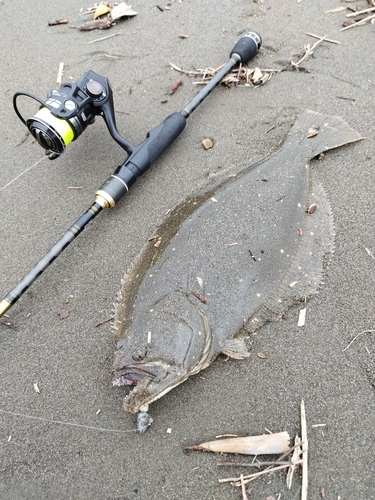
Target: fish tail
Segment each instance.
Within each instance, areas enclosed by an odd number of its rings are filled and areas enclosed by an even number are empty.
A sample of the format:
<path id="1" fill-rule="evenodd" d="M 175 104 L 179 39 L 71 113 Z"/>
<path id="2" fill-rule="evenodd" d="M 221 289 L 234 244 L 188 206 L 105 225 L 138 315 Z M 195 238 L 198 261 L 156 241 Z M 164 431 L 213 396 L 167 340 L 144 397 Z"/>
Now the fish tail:
<path id="1" fill-rule="evenodd" d="M 307 109 L 298 117 L 290 132 L 289 137 L 297 138 L 304 151 L 307 151 L 309 158 L 312 158 L 327 150 L 339 147 L 349 143 L 364 139 L 359 133 L 354 130 L 341 118 L 337 116 L 315 112 Z M 288 145 L 288 138 L 285 144 Z"/>

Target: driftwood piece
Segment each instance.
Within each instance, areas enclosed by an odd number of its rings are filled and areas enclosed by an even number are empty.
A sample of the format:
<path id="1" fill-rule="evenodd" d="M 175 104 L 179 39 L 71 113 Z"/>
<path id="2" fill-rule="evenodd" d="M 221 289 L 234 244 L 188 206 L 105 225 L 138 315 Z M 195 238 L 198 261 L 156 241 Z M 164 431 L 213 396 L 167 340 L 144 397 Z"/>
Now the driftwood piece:
<path id="1" fill-rule="evenodd" d="M 83 31 L 90 31 L 94 29 L 101 29 L 99 30 L 105 29 L 109 29 L 112 25 L 112 20 L 108 18 L 104 19 L 98 19 L 90 21 L 88 21 L 77 28 L 78 30 Z"/>
<path id="2" fill-rule="evenodd" d="M 183 449 L 187 450 L 208 451 L 217 452 L 243 454 L 250 455 L 268 455 L 284 453 L 289 450 L 289 446 L 290 438 L 288 432 L 280 432 L 280 433 L 243 437 L 223 439 L 202 443 L 198 445 L 189 446 Z"/>

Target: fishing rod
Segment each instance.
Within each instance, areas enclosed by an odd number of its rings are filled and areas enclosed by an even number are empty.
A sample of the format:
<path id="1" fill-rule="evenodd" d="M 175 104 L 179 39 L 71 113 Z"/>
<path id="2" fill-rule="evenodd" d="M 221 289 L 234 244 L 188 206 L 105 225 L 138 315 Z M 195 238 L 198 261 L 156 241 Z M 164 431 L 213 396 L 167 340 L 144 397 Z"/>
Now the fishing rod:
<path id="1" fill-rule="evenodd" d="M 90 70 L 74 82 L 63 84 L 60 89 L 49 91 L 46 101 L 26 92 L 19 92 L 14 95 L 13 103 L 16 114 L 26 126 L 51 160 L 58 158 L 65 150 L 68 144 L 78 138 L 88 125 L 94 123 L 96 115 L 102 116 L 112 137 L 127 153 L 127 158 L 95 193 L 95 201 L 89 208 L 16 286 L 0 302 L 0 318 L 14 304 L 36 279 L 103 209 L 113 207 L 127 192 L 136 179 L 147 170 L 174 141 L 185 128 L 187 118 L 238 63 L 247 64 L 258 52 L 262 42 L 259 34 L 251 32 L 243 36 L 232 49 L 229 60 L 201 91 L 179 112 L 174 112 L 156 127 L 148 132 L 145 140 L 137 146 L 132 145 L 121 136 L 117 130 L 116 126 L 112 92 L 108 79 Z M 31 118 L 25 120 L 17 107 L 17 100 L 21 95 L 35 100 L 41 105 L 38 112 Z"/>

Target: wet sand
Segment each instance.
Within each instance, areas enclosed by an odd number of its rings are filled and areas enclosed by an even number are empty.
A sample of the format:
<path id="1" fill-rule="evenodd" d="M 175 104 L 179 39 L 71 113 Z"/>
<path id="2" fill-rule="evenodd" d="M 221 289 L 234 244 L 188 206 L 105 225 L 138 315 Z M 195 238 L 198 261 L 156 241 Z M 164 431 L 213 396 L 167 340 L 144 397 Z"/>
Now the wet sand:
<path id="1" fill-rule="evenodd" d="M 88 19 L 79 15 L 80 8 L 90 6 L 73 2 L 3 2 L 0 6 L 1 48 L 0 189 L 44 156 L 42 148 L 29 137 L 21 143 L 26 131 L 11 107 L 14 93 L 23 89 L 44 99 L 48 90 L 55 88 L 59 62 L 65 62 L 64 80 L 76 79 L 89 69 L 109 77 L 113 90 L 118 130 L 129 142 L 137 144 L 170 113 L 181 110 L 197 91 L 192 79 L 169 68 L 169 62 L 188 70 L 225 64 L 236 41 L 249 29 L 260 32 L 264 45 L 251 66 L 281 70 L 262 87 L 217 88 L 191 116 L 183 133 L 115 208 L 104 212 L 70 245 L 9 311 L 7 321 L 17 326 L 15 330 L 1 323 L 0 496 L 7 499 L 98 499 L 233 500 L 241 498 L 241 491 L 217 480 L 239 474 L 243 469 L 217 467 L 218 460 L 248 461 L 247 457 L 219 456 L 207 453 L 184 453 L 182 447 L 213 439 L 218 434 L 254 435 L 287 430 L 293 438 L 300 429 L 300 402 L 305 400 L 309 443 L 309 499 L 321 498 L 323 489 L 326 500 L 375 499 L 374 449 L 375 380 L 374 333 L 364 333 L 343 351 L 356 334 L 374 329 L 375 251 L 373 200 L 375 144 L 373 47 L 375 26 L 370 24 L 339 32 L 347 12 L 324 13 L 343 5 L 367 6 L 367 2 L 265 0 L 261 3 L 242 0 L 223 2 L 188 0 L 171 2 L 170 9 L 162 11 L 146 0 L 131 4 L 139 15 L 103 32 L 68 29 Z M 335 249 L 327 264 L 325 282 L 318 294 L 289 310 L 285 320 L 264 326 L 254 335 L 249 359 L 227 362 L 223 356 L 150 407 L 154 423 L 145 435 L 136 434 L 136 417 L 121 410 L 125 389 L 111 387 L 110 374 L 115 342 L 108 320 L 124 272 L 164 219 L 167 211 L 208 183 L 235 173 L 279 149 L 297 116 L 306 108 L 340 116 L 367 139 L 329 152 L 311 164 L 331 203 L 336 232 Z M 125 158 L 123 150 L 111 139 L 103 121 L 99 118 L 55 161 L 44 160 L 0 192 L 0 289 L 5 296 L 91 204 L 96 190 Z M 300 473 L 287 491 L 284 472 L 251 482 L 251 499 L 300 499 Z M 310 32 L 336 40 L 341 44 L 321 42 L 300 71 L 292 70 L 290 60 L 299 61 L 305 44 L 318 41 L 305 33 Z M 306 326 L 296 326 L 300 308 L 307 307 Z M 48 21 L 67 17 L 69 25 L 48 27 Z M 214 140 L 214 148 L 205 151 L 200 142 L 207 137 Z M 168 90 L 179 76 L 183 83 L 172 96 Z M 91 44 L 94 40 L 120 31 L 122 35 Z M 57 314 L 63 308 L 70 312 L 65 320 Z M 88 427 L 37 420 L 30 416 Z M 101 431 L 97 428 L 130 431 L 122 433 Z"/>

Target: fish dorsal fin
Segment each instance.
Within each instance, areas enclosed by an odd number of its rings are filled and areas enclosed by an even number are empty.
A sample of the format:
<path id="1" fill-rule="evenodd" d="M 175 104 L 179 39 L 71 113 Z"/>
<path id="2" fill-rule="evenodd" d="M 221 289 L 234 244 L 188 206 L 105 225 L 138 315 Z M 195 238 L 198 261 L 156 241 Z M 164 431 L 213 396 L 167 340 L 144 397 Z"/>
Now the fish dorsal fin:
<path id="1" fill-rule="evenodd" d="M 225 340 L 224 346 L 221 350 L 222 353 L 232 358 L 237 359 L 243 359 L 249 357 L 249 353 L 247 349 L 246 345 L 243 339 L 239 338 L 229 339 Z"/>
<path id="2" fill-rule="evenodd" d="M 317 292 L 322 282 L 326 261 L 324 257 L 333 252 L 334 242 L 334 230 L 333 219 L 330 204 L 322 187 L 312 179 L 312 184 L 309 196 L 309 203 L 316 203 L 316 210 L 312 213 L 306 213 L 303 221 L 303 225 L 300 229 L 300 242 L 298 250 L 290 266 L 277 286 L 265 302 L 246 322 L 244 329 L 252 333 L 268 321 L 277 321 L 288 308 L 296 302 Z"/>
<path id="3" fill-rule="evenodd" d="M 307 109 L 299 115 L 289 134 L 289 138 L 297 138 L 302 151 L 306 151 L 309 158 L 313 158 L 323 152 L 360 140 L 365 139 L 361 135 L 350 127 L 342 118 L 332 115 L 315 112 Z M 288 138 L 284 145 L 288 145 Z"/>

